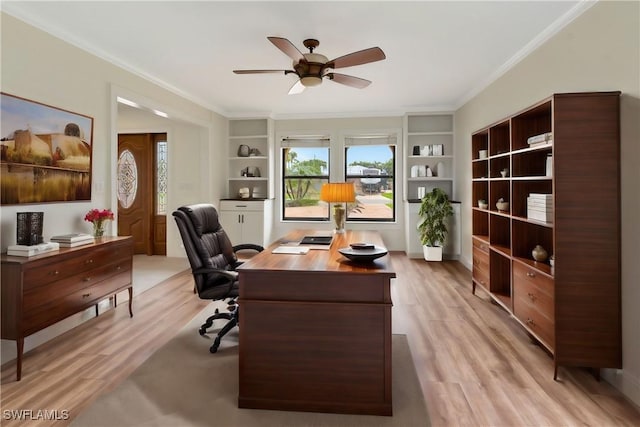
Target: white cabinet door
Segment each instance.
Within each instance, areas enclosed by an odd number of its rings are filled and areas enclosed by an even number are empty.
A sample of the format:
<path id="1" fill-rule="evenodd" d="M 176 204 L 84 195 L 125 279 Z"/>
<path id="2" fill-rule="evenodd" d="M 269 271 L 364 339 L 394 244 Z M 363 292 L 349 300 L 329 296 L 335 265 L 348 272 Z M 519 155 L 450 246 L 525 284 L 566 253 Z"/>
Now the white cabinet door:
<path id="1" fill-rule="evenodd" d="M 227 234 L 233 245 L 244 243 L 241 238 L 243 237 L 242 233 L 241 212 L 233 211 L 219 211 L 219 219 L 220 223 Z"/>
<path id="2" fill-rule="evenodd" d="M 249 243 L 261 245 L 264 245 L 263 239 L 264 233 L 264 216 L 263 212 L 249 211 L 241 212 L 242 230 L 242 243 Z"/>
<path id="3" fill-rule="evenodd" d="M 234 245 L 249 243 L 264 246 L 269 243 L 265 241 L 266 230 L 271 217 L 266 214 L 266 209 L 271 207 L 266 201 L 242 200 L 222 200 L 220 204 L 220 222 Z"/>

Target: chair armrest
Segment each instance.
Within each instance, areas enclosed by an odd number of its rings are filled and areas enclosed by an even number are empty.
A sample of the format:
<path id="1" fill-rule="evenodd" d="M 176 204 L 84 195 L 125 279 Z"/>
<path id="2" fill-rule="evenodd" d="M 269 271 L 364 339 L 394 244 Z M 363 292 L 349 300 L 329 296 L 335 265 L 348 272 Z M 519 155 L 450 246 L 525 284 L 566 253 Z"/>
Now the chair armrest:
<path id="1" fill-rule="evenodd" d="M 216 273 L 227 278 L 232 281 L 237 280 L 238 276 L 238 272 L 221 269 L 213 268 L 203 267 L 191 271 L 195 275 L 201 275 L 213 273 Z"/>
<path id="2" fill-rule="evenodd" d="M 254 250 L 258 252 L 261 252 L 265 249 L 262 246 L 253 244 L 238 244 L 240 245 L 236 245 L 232 248 L 234 252 L 236 252 L 240 250 Z"/>

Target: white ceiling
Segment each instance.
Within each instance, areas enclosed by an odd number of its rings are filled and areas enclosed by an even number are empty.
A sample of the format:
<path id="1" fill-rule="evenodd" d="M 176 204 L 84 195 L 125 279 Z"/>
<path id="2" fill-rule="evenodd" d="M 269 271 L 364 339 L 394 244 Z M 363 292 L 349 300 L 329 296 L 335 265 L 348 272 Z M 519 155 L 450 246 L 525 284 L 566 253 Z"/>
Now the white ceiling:
<path id="1" fill-rule="evenodd" d="M 521 1 L 499 2 L 472 1 L 346 2 L 342 1 L 228 2 L 210 1 L 188 2 L 108 2 L 85 1 L 63 2 L 2 2 L 3 11 L 159 84 L 199 104 L 229 117 L 268 115 L 276 118 L 392 115 L 415 111 L 454 110 L 481 90 L 590 6 L 593 2 L 564 1 Z M 308 89 L 300 95 L 286 95 L 296 80 L 295 75 L 266 74 L 235 75 L 232 69 L 291 69 L 291 60 L 267 40 L 267 35 L 287 38 L 305 53 L 302 40 L 315 37 L 321 44 L 315 51 L 331 58 L 378 45 L 387 55 L 387 60 L 338 70 L 343 73 L 374 81 L 367 89 L 356 89 L 325 80 L 321 86 Z"/>

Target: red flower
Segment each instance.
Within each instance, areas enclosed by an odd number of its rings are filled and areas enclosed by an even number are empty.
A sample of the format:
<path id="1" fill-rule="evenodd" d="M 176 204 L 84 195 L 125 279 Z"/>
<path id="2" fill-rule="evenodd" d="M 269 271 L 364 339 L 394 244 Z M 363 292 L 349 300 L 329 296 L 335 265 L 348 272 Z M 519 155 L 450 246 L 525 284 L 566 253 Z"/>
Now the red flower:
<path id="1" fill-rule="evenodd" d="M 98 209 L 92 209 L 85 215 L 84 220 L 92 223 L 105 221 L 106 220 L 113 220 L 114 216 L 113 212 L 109 209 L 100 210 Z"/>

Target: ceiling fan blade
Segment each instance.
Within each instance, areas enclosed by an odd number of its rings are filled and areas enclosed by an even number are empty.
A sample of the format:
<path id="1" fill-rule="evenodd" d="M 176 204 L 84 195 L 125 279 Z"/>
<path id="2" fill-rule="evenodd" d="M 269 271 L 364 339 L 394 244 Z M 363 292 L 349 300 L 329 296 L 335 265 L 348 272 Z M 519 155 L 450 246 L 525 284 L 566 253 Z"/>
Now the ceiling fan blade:
<path id="1" fill-rule="evenodd" d="M 301 80 L 298 80 L 291 88 L 288 93 L 289 95 L 293 95 L 302 93 L 305 89 L 305 87 L 301 82 Z"/>
<path id="2" fill-rule="evenodd" d="M 294 73 L 294 71 L 292 70 L 234 70 L 232 71 L 236 74 L 256 74 L 277 73 L 284 73 L 285 75 L 290 73 Z"/>
<path id="3" fill-rule="evenodd" d="M 325 76 L 335 82 L 359 89 L 365 88 L 371 84 L 371 81 L 364 79 L 356 77 L 338 73 L 329 73 Z"/>
<path id="4" fill-rule="evenodd" d="M 304 59 L 303 55 L 288 39 L 279 37 L 267 37 L 269 41 L 271 41 L 274 45 L 288 56 L 293 60 L 297 62 Z"/>
<path id="5" fill-rule="evenodd" d="M 326 65 L 327 68 L 341 68 L 354 66 L 379 61 L 384 59 L 387 57 L 379 47 L 374 47 L 372 48 L 366 49 L 345 55 L 328 62 Z"/>

